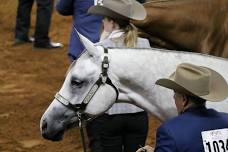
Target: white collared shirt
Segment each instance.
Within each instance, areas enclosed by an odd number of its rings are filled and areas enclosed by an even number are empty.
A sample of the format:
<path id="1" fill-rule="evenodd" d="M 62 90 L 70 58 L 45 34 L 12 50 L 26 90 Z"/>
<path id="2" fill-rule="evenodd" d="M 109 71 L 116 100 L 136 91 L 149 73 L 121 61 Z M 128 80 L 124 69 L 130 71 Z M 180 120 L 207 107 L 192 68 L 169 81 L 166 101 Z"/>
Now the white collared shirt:
<path id="1" fill-rule="evenodd" d="M 103 31 L 100 37 L 100 42 L 106 39 L 115 38 L 117 38 L 123 35 L 125 33 L 121 30 L 115 30 L 110 33 L 105 31 Z"/>
<path id="2" fill-rule="evenodd" d="M 123 30 L 115 30 L 113 31 L 109 34 L 108 39 L 112 38 L 116 38 L 120 37 L 124 34 Z"/>

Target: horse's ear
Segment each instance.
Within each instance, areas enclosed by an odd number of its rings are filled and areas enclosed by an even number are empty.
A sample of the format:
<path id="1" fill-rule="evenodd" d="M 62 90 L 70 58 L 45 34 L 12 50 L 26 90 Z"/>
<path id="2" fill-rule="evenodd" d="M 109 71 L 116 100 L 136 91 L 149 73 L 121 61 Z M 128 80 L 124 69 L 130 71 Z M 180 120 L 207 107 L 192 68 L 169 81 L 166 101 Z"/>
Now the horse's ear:
<path id="1" fill-rule="evenodd" d="M 81 42 L 90 55 L 96 57 L 100 55 L 99 51 L 96 47 L 93 42 L 92 42 L 84 36 L 78 32 L 76 28 L 74 28 Z"/>

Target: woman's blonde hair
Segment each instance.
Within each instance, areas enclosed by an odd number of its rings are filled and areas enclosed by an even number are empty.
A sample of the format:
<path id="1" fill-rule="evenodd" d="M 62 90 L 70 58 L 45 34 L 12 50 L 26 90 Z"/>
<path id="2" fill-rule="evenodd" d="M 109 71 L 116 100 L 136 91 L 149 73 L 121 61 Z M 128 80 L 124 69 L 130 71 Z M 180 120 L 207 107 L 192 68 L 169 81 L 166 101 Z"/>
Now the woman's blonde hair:
<path id="1" fill-rule="evenodd" d="M 136 47 L 137 43 L 138 32 L 136 27 L 131 23 L 129 23 L 124 29 L 125 34 L 124 43 L 126 46 L 127 47 L 132 48 Z"/>
<path id="2" fill-rule="evenodd" d="M 125 34 L 124 41 L 125 46 L 129 48 L 133 48 L 137 46 L 137 42 L 138 32 L 137 28 L 128 20 L 112 19 L 114 18 L 107 17 L 108 20 L 112 20 L 118 24 L 120 28 L 121 29 L 123 30 Z"/>

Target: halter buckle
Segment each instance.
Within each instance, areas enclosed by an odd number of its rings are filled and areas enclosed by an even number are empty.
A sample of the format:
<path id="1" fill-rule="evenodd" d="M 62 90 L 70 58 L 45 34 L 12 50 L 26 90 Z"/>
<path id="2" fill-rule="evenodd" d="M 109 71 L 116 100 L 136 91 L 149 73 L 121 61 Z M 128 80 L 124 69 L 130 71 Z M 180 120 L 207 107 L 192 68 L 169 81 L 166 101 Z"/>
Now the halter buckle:
<path id="1" fill-rule="evenodd" d="M 103 84 L 105 84 L 107 80 L 107 76 L 104 76 L 102 73 L 101 75 L 101 79 Z"/>
<path id="2" fill-rule="evenodd" d="M 79 123 L 79 127 L 81 128 L 82 126 L 81 113 L 79 112 L 77 112 L 77 115 Z"/>

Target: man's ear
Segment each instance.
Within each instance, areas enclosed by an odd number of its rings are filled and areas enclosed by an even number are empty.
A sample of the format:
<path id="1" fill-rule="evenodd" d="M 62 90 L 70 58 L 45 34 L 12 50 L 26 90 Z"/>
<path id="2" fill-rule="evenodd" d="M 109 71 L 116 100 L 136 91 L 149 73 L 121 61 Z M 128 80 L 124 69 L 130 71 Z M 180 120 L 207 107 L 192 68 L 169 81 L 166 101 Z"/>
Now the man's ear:
<path id="1" fill-rule="evenodd" d="M 182 96 L 183 102 L 182 104 L 184 108 L 185 107 L 189 104 L 187 103 L 189 103 L 188 98 L 187 96 L 183 94 Z"/>

